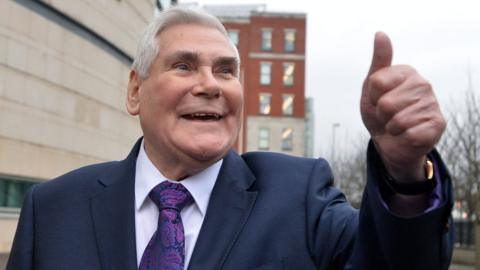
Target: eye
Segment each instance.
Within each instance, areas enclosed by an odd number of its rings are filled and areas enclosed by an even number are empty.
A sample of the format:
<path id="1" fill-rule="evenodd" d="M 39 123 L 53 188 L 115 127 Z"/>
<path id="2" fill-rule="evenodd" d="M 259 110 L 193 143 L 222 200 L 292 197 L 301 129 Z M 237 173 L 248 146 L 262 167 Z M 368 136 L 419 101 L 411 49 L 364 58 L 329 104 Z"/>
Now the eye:
<path id="1" fill-rule="evenodd" d="M 218 68 L 217 73 L 223 74 L 226 75 L 234 75 L 235 73 L 235 69 L 230 66 L 222 66 Z"/>
<path id="2" fill-rule="evenodd" d="M 173 68 L 178 70 L 187 71 L 191 70 L 190 66 L 188 64 L 184 63 L 178 63 L 174 65 L 173 64 Z"/>
<path id="3" fill-rule="evenodd" d="M 233 72 L 233 70 L 231 68 L 227 67 L 221 69 L 221 73 L 228 74 L 234 73 Z"/>

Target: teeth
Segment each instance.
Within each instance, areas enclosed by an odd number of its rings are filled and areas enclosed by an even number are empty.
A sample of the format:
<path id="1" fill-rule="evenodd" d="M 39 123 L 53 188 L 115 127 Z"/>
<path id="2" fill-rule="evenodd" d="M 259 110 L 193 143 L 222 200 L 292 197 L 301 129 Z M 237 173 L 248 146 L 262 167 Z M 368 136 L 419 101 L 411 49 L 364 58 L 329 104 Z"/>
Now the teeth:
<path id="1" fill-rule="evenodd" d="M 217 120 L 221 118 L 221 115 L 213 113 L 194 113 L 189 115 L 190 118 L 202 118 L 206 119 L 208 118 L 212 118 Z"/>

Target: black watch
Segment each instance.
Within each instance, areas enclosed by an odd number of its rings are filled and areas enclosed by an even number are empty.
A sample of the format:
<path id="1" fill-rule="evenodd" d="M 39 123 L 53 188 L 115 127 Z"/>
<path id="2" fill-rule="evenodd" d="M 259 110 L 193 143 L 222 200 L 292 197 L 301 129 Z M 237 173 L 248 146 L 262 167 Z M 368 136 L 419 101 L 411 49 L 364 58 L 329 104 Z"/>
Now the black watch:
<path id="1" fill-rule="evenodd" d="M 434 178 L 434 172 L 433 163 L 427 158 L 425 165 L 425 173 L 426 179 L 425 181 L 407 182 L 399 182 L 389 174 L 384 165 L 382 169 L 385 182 L 390 189 L 396 193 L 407 195 L 416 195 L 428 193 L 432 192 L 436 186 L 436 182 Z"/>

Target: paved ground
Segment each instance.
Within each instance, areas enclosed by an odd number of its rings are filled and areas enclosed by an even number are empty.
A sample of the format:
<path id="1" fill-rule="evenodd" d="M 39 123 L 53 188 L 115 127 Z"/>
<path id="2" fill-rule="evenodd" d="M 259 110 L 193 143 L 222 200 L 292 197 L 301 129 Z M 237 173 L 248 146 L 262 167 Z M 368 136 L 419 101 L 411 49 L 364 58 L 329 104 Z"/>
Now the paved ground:
<path id="1" fill-rule="evenodd" d="M 7 254 L 0 253 L 0 269 L 5 269 L 6 265 L 7 257 L 8 259 Z"/>
<path id="2" fill-rule="evenodd" d="M 466 265 L 451 265 L 449 269 L 450 270 L 475 270 L 474 266 Z"/>

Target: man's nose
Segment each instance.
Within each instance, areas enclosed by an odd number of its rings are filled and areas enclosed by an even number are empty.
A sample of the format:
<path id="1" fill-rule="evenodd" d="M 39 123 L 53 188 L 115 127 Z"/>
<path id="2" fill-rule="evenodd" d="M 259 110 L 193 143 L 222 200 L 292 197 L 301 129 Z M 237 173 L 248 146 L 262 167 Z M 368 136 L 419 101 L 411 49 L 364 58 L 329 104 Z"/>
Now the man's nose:
<path id="1" fill-rule="evenodd" d="M 198 84 L 194 87 L 193 91 L 193 95 L 198 96 L 202 96 L 208 98 L 216 98 L 220 97 L 221 93 L 221 88 L 219 84 L 217 79 L 210 69 L 206 69 L 201 70 L 198 75 Z"/>

